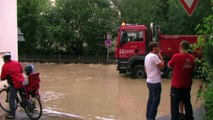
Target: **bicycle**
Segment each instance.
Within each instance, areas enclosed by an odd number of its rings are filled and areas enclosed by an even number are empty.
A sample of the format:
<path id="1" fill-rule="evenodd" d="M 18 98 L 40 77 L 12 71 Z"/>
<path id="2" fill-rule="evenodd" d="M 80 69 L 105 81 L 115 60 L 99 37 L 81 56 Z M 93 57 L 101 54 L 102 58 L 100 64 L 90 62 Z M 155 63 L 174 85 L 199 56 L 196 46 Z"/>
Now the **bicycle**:
<path id="1" fill-rule="evenodd" d="M 37 74 L 29 78 L 29 85 L 24 88 L 25 92 L 25 95 L 28 97 L 23 98 L 23 96 L 21 92 L 19 90 L 19 94 L 17 94 L 16 99 L 16 110 L 19 106 L 22 107 L 24 109 L 28 117 L 32 119 L 32 120 L 36 120 L 40 119 L 40 118 L 42 114 L 42 105 L 40 100 L 40 96 L 38 90 L 40 79 L 39 79 L 39 82 L 37 80 L 38 80 L 35 76 L 39 77 L 39 74 Z M 9 94 L 10 86 L 8 86 L 4 85 L 3 89 L 0 92 L 0 106 L 4 111 L 9 113 L 10 112 L 9 103 Z"/>

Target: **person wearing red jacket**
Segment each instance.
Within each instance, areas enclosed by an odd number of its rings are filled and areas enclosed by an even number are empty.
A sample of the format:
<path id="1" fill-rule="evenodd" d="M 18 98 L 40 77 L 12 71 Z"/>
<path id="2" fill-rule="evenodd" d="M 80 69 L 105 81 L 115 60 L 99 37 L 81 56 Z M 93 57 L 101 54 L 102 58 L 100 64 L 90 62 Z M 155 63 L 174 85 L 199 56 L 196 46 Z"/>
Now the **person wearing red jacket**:
<path id="1" fill-rule="evenodd" d="M 17 61 L 11 60 L 11 54 L 9 53 L 5 53 L 2 57 L 4 61 L 4 65 L 2 66 L 1 79 L 2 80 L 7 80 L 8 84 L 11 86 L 10 89 L 9 99 L 10 113 L 6 116 L 4 117 L 7 119 L 14 119 L 15 117 L 15 99 L 17 94 L 19 90 L 23 88 L 23 80 L 24 82 L 23 70 L 21 64 Z"/>
<path id="2" fill-rule="evenodd" d="M 171 94 L 170 92 L 171 100 L 171 120 L 178 120 L 179 110 L 179 105 L 180 101 L 182 101 L 185 107 L 185 114 L 186 120 L 194 120 L 193 116 L 193 112 L 191 102 L 191 97 L 190 93 L 192 84 L 192 79 L 193 73 L 195 66 L 195 59 L 189 52 L 190 46 L 188 42 L 186 41 L 182 41 L 179 46 L 179 49 L 180 53 L 178 53 L 174 54 L 170 61 L 168 63 L 168 67 L 172 68 L 173 69 L 173 73 L 171 83 Z"/>

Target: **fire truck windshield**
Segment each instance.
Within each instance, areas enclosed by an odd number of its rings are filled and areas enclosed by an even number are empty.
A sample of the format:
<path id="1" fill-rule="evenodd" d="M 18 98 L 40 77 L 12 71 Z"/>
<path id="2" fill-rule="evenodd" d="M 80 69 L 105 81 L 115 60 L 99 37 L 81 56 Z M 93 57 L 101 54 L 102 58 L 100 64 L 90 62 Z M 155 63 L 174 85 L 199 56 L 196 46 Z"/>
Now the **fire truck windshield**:
<path id="1" fill-rule="evenodd" d="M 142 31 L 121 31 L 121 43 L 124 43 L 138 41 L 143 41 L 143 36 L 144 36 Z"/>

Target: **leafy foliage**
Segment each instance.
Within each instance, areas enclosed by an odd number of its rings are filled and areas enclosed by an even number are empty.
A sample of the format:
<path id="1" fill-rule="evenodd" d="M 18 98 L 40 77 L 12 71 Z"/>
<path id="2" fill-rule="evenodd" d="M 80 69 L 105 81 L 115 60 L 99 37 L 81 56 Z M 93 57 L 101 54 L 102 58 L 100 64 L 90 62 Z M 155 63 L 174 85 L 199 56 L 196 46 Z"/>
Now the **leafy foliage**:
<path id="1" fill-rule="evenodd" d="M 213 116 L 213 96 L 212 98 L 213 94 L 213 87 L 210 87 L 205 91 L 204 96 L 205 102 L 205 106 L 204 106 L 206 111 L 205 114 L 205 115 L 204 119 L 207 120 L 212 120 Z"/>
<path id="2" fill-rule="evenodd" d="M 33 48 L 38 49 L 45 51 L 49 53 L 65 52 L 73 54 L 81 54 L 85 53 L 92 54 L 97 54 L 102 53 L 106 50 L 104 46 L 105 34 L 108 32 L 114 33 L 116 32 L 114 28 L 117 28 L 118 13 L 116 7 L 113 7 L 111 3 L 107 0 L 56 0 L 54 4 L 50 4 L 44 9 L 36 11 L 31 11 L 30 15 L 34 18 L 27 21 L 29 22 L 22 25 L 24 19 L 20 17 L 20 23 L 21 29 L 24 29 L 23 32 L 26 33 L 26 41 L 27 47 L 29 44 L 29 49 Z M 24 5 L 28 2 L 27 1 L 23 2 L 19 2 L 19 14 L 26 14 L 26 11 L 23 10 L 28 7 Z M 88 46 L 85 48 L 86 52 L 83 49 L 83 43 L 87 43 Z M 38 5 L 33 1 L 29 1 L 32 3 Z M 32 30 L 32 33 L 27 31 L 28 30 Z M 39 6 L 34 7 L 37 9 Z M 28 38 L 27 36 L 32 36 Z M 28 19 L 31 17 L 27 17 Z M 26 27 L 24 26 L 29 25 Z M 96 50 L 99 49 L 99 51 Z"/>
<path id="3" fill-rule="evenodd" d="M 204 99 L 205 103 L 204 104 L 206 111 L 206 115 L 205 119 L 208 120 L 212 119 L 213 111 L 213 98 L 212 100 L 213 91 L 212 87 L 213 83 L 213 57 L 212 59 L 213 53 L 212 51 L 213 47 L 213 14 L 212 14 L 205 18 L 204 19 L 203 23 L 198 25 L 196 29 L 198 34 L 200 35 L 198 39 L 198 44 L 195 45 L 194 48 L 202 48 L 203 50 L 204 55 L 202 59 L 201 60 L 203 61 L 199 61 L 198 72 L 200 72 L 200 74 L 202 78 L 202 80 L 199 91 L 198 92 L 198 97 L 201 97 L 203 93 L 204 95 Z"/>
<path id="4" fill-rule="evenodd" d="M 188 16 L 178 1 L 172 0 L 97 0 L 56 0 L 52 3 L 48 0 L 18 0 L 18 24 L 25 37 L 26 42 L 19 43 L 19 53 L 26 54 L 54 54 L 58 53 L 71 54 L 105 54 L 106 50 L 104 43 L 106 37 L 106 33 L 110 32 L 114 41 L 117 35 L 117 29 L 122 20 L 132 23 L 144 24 L 148 27 L 151 22 L 160 25 L 163 34 L 195 34 L 195 26 L 202 21 L 203 18 L 212 13 L 211 8 L 210 0 L 200 1 L 193 15 L 192 16 Z M 87 46 L 83 46 L 84 43 Z"/>
<path id="5" fill-rule="evenodd" d="M 204 18 L 210 14 L 212 13 L 211 8 L 211 0 L 199 1 L 199 2 L 192 16 L 188 16 L 185 11 L 181 5 L 179 1 L 173 0 L 169 0 L 168 5 L 169 3 L 168 17 L 168 21 L 166 21 L 167 23 L 164 28 L 165 31 L 164 32 L 168 34 L 196 34 L 195 27 L 196 29 L 197 24 L 201 23 L 203 18 Z M 172 31 L 171 29 L 172 27 Z"/>
<path id="6" fill-rule="evenodd" d="M 48 4 L 48 2 L 43 0 L 38 0 L 34 1 L 30 0 L 19 0 L 17 1 L 18 11 L 18 25 L 21 30 L 24 34 L 25 39 L 26 41 L 19 46 L 19 50 L 24 51 L 29 54 L 30 53 L 34 52 L 36 44 L 37 38 L 36 33 L 40 31 L 37 31 L 37 30 L 40 24 L 39 21 L 39 16 L 40 14 L 45 8 Z"/>
<path id="7" fill-rule="evenodd" d="M 125 20 L 129 23 L 142 23 L 148 26 L 152 22 L 161 26 L 161 30 L 163 34 L 194 34 L 196 33 L 195 29 L 196 25 L 202 22 L 202 19 L 211 13 L 211 0 L 199 1 L 195 11 L 192 16 L 188 16 L 187 13 L 186 13 L 178 0 L 130 0 L 132 1 L 126 0 L 113 0 L 113 1 L 118 7 L 121 13 L 121 20 Z"/>
<path id="8" fill-rule="evenodd" d="M 206 18 L 204 20 L 203 24 L 201 24 L 197 25 L 197 29 L 196 27 L 197 32 L 199 35 L 198 39 L 197 44 L 196 44 L 192 47 L 195 49 L 203 49 L 203 51 L 204 55 L 202 59 L 198 61 L 200 65 L 201 64 L 202 64 L 199 70 L 200 70 L 200 72 L 204 73 L 206 71 L 210 71 L 208 70 L 213 68 L 213 57 L 212 59 L 213 54 L 212 50 L 213 46 L 213 21 L 212 23 L 213 19 L 213 14 L 211 15 L 210 15 Z"/>

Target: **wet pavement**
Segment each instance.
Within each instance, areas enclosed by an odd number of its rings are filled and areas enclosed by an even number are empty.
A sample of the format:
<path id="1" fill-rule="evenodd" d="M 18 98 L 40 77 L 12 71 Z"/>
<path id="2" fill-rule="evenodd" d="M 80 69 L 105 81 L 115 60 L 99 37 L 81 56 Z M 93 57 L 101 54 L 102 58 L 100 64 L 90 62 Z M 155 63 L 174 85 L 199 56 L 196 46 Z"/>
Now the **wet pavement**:
<path id="1" fill-rule="evenodd" d="M 42 98 L 41 98 L 43 106 L 43 114 L 40 120 L 145 120 L 146 109 L 146 105 L 148 94 L 145 80 L 132 79 L 127 75 L 119 75 L 114 65 L 88 64 L 42 64 L 36 63 L 35 66 L 37 72 L 40 72 L 41 78 L 41 86 L 40 91 Z M 162 91 L 161 102 L 158 109 L 158 116 L 157 114 L 159 120 L 170 120 L 170 100 L 169 96 L 170 86 L 170 80 L 164 79 L 162 83 Z M 198 84 L 199 80 L 194 80 L 191 95 L 194 114 L 196 120 L 201 120 L 202 112 L 202 102 L 200 101 L 196 102 L 196 95 L 198 88 Z M 26 114 L 22 108 L 17 110 L 17 115 L 16 120 L 27 120 L 29 119 Z M 0 109 L 0 119 L 4 120 L 5 113 Z M 24 67 L 27 63 L 22 63 Z"/>

